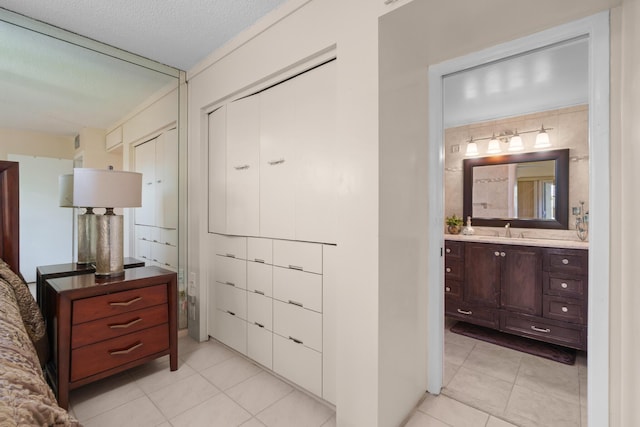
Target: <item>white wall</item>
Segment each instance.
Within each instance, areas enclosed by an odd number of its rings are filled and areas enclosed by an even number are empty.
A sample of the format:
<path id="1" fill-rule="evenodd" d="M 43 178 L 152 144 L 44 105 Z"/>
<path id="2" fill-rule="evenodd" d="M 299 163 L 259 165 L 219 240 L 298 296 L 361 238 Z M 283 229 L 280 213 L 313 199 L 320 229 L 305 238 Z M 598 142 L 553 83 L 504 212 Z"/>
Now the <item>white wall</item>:
<path id="1" fill-rule="evenodd" d="M 4 128 L 0 128 L 0 159 L 7 159 L 8 153 L 15 154 L 34 155 L 56 158 L 73 159 L 74 153 L 74 136 L 60 135 L 38 132 Z"/>

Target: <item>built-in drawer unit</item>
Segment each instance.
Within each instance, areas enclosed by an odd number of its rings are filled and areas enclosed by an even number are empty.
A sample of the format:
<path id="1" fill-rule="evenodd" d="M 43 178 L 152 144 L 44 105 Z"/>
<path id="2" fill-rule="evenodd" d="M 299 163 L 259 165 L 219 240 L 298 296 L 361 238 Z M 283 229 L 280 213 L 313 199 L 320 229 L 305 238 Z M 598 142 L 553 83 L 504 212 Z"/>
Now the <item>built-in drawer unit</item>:
<path id="1" fill-rule="evenodd" d="M 287 303 L 295 304 L 302 307 L 319 312 L 322 312 L 322 275 L 300 271 L 288 268 L 274 267 L 273 274 L 273 280 L 274 298 Z"/>
<path id="2" fill-rule="evenodd" d="M 322 274 L 322 245 L 313 243 L 281 240 L 274 240 L 273 245 L 274 265 L 291 269 Z"/>
<path id="3" fill-rule="evenodd" d="M 246 260 L 216 255 L 214 259 L 214 276 L 216 282 L 230 285 L 239 288 L 246 289 L 247 271 L 247 265 Z"/>
<path id="4" fill-rule="evenodd" d="M 247 343 L 247 356 L 269 369 L 273 369 L 273 332 L 255 323 L 247 323 L 247 329 L 248 338 Z"/>
<path id="5" fill-rule="evenodd" d="M 551 295 L 543 295 L 543 317 L 558 320 L 585 325 L 587 322 L 587 314 L 586 305 L 583 300 Z"/>
<path id="6" fill-rule="evenodd" d="M 273 370 L 279 374 L 287 378 L 309 391 L 319 396 L 322 396 L 322 353 L 307 347 L 289 338 L 285 338 L 275 334 L 273 336 Z"/>
<path id="7" fill-rule="evenodd" d="M 255 324 L 268 330 L 273 332 L 273 300 L 266 296 L 250 292 L 247 293 L 248 307 L 247 309 L 248 313 L 247 321 L 251 324 Z"/>
<path id="8" fill-rule="evenodd" d="M 269 264 L 273 264 L 273 240 L 264 238 L 247 238 L 247 261 L 253 261 L 259 263 Z"/>
<path id="9" fill-rule="evenodd" d="M 215 314 L 216 325 L 214 335 L 218 340 L 241 353 L 246 355 L 247 347 L 247 322 L 239 317 L 228 312 L 216 309 Z"/>
<path id="10" fill-rule="evenodd" d="M 216 308 L 220 310 L 239 317 L 246 320 L 247 318 L 247 292 L 243 289 L 226 284 L 216 283 Z"/>
<path id="11" fill-rule="evenodd" d="M 495 309 L 478 306 L 471 306 L 460 301 L 449 298 L 445 298 L 446 314 L 451 317 L 464 321 L 496 329 L 499 327 L 499 311 Z"/>
<path id="12" fill-rule="evenodd" d="M 216 234 L 214 234 L 214 246 L 215 254 L 231 258 L 247 259 L 247 238 L 240 236 L 231 236 Z"/>
<path id="13" fill-rule="evenodd" d="M 296 342 L 321 352 L 322 350 L 322 314 L 290 304 L 281 302 L 276 300 L 273 307 L 273 331 L 278 334 L 286 338 L 289 338 Z"/>
<path id="14" fill-rule="evenodd" d="M 573 348 L 582 348 L 586 342 L 586 329 L 578 325 L 573 325 L 566 322 L 559 322 L 549 319 L 543 319 L 538 317 L 504 312 L 501 318 L 501 330 L 519 335 Z"/>
<path id="15" fill-rule="evenodd" d="M 253 261 L 249 261 L 247 264 L 247 283 L 248 285 L 247 290 L 250 292 L 254 292 L 265 296 L 272 297 L 273 295 L 273 265 L 260 263 Z"/>

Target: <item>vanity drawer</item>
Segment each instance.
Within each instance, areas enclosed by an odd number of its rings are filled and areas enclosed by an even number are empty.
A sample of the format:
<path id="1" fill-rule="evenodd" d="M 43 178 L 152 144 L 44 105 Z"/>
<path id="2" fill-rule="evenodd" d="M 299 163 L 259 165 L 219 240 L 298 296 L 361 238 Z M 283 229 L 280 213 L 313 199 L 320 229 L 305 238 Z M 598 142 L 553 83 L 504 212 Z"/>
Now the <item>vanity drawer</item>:
<path id="1" fill-rule="evenodd" d="M 445 295 L 447 296 L 454 297 L 458 299 L 462 299 L 462 282 L 454 280 L 445 279 Z"/>
<path id="2" fill-rule="evenodd" d="M 216 255 L 214 259 L 214 280 L 220 283 L 232 285 L 239 288 L 246 289 L 247 264 L 245 260 L 238 259 L 224 256 Z"/>
<path id="3" fill-rule="evenodd" d="M 543 285 L 545 294 L 563 296 L 586 300 L 587 296 L 587 280 L 586 276 L 565 275 L 561 274 L 545 272 L 543 276 Z"/>
<path id="4" fill-rule="evenodd" d="M 88 298 L 77 300 L 73 303 L 72 321 L 74 325 L 101 318 L 120 314 L 137 310 L 155 305 L 166 304 L 167 300 L 167 284 L 159 285 Z"/>
<path id="5" fill-rule="evenodd" d="M 569 273 L 579 275 L 588 275 L 588 252 L 583 250 L 557 249 L 551 248 L 547 248 L 544 253 L 544 270 L 550 272 Z"/>
<path id="6" fill-rule="evenodd" d="M 548 320 L 533 316 L 521 315 L 503 312 L 501 317 L 500 328 L 502 331 L 564 346 L 583 350 L 586 349 L 586 328 L 579 325 L 573 325 L 563 322 L 556 322 L 552 320 Z"/>
<path id="7" fill-rule="evenodd" d="M 586 324 L 587 318 L 586 302 L 579 299 L 544 295 L 543 298 L 543 317 L 558 320 L 581 324 Z"/>
<path id="8" fill-rule="evenodd" d="M 445 258 L 463 258 L 464 254 L 464 243 L 462 242 L 451 241 L 445 240 Z"/>
<path id="9" fill-rule="evenodd" d="M 499 312 L 496 310 L 475 306 L 471 306 L 456 298 L 453 298 L 446 295 L 445 298 L 445 311 L 448 316 L 471 323 L 496 329 L 499 327 L 500 320 L 499 317 Z"/>
<path id="10" fill-rule="evenodd" d="M 459 259 L 455 259 L 445 258 L 445 279 L 457 280 L 461 281 L 464 280 L 464 261 Z"/>

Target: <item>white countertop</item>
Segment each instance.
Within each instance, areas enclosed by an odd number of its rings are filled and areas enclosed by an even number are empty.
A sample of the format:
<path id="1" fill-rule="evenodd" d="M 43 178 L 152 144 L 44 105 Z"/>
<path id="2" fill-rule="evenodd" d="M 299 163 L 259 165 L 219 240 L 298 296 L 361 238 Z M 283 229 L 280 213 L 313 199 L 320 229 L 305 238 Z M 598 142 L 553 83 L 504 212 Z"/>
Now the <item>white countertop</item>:
<path id="1" fill-rule="evenodd" d="M 557 248 L 578 249 L 589 249 L 589 241 L 536 238 L 502 237 L 481 235 L 445 234 L 445 240 L 456 241 L 462 241 L 501 244 L 532 246 Z"/>

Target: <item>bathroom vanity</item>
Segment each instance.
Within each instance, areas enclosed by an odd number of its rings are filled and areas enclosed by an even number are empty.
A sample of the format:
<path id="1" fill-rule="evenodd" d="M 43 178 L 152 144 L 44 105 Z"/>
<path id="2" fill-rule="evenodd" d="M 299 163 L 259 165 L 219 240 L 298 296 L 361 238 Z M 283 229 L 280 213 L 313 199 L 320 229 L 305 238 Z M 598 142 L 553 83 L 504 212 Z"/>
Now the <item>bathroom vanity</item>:
<path id="1" fill-rule="evenodd" d="M 503 238 L 499 237 L 447 235 L 445 241 L 445 314 L 456 319 L 517 335 L 581 350 L 587 350 L 587 334 L 588 242 L 535 239 Z"/>

